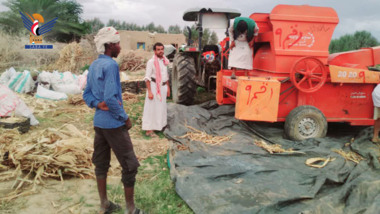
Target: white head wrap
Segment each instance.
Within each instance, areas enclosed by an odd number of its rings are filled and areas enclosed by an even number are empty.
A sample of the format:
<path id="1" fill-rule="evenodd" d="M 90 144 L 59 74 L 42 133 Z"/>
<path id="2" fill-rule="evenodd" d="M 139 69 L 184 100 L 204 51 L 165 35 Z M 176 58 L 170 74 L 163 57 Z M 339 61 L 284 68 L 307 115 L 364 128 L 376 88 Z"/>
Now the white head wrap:
<path id="1" fill-rule="evenodd" d="M 101 29 L 100 29 L 96 36 L 95 37 L 94 42 L 95 40 L 96 47 L 99 54 L 104 54 L 105 50 L 104 44 L 115 43 L 121 42 L 120 41 L 120 36 L 116 29 L 112 27 L 105 27 Z"/>

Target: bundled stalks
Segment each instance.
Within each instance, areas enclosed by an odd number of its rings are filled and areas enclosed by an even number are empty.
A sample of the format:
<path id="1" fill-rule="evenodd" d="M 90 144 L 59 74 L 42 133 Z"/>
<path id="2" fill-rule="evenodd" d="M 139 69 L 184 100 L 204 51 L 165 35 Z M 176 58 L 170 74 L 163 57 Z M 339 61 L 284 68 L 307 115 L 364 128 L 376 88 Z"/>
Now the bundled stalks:
<path id="1" fill-rule="evenodd" d="M 120 70 L 123 71 L 127 70 L 128 71 L 136 71 L 141 69 L 145 69 L 145 65 L 146 63 L 143 57 L 137 56 L 133 53 L 129 52 L 131 53 L 121 54 L 120 59 Z"/>
<path id="2" fill-rule="evenodd" d="M 347 160 L 354 162 L 358 164 L 360 161 L 364 160 L 364 158 L 358 154 L 354 152 L 350 151 L 346 152 L 341 149 L 340 150 L 336 149 L 333 149 L 335 150 L 331 150 L 336 153 L 337 153 Z"/>
<path id="3" fill-rule="evenodd" d="M 23 195 L 30 191 L 34 192 L 36 189 L 36 185 L 43 183 L 43 178 L 54 178 L 63 180 L 64 175 L 85 178 L 94 177 L 93 168 L 91 160 L 92 150 L 91 139 L 78 130 L 75 126 L 68 124 L 58 129 L 49 128 L 31 135 L 26 141 L 17 141 L 17 132 L 7 133 L 1 133 L 1 140 L 5 136 L 12 139 L 11 143 L 9 139 L 4 146 L 0 147 L 0 152 L 3 162 L 0 164 L 4 167 L 17 169 L 11 173 L 7 172 L 0 174 L 0 180 L 6 180 L 17 177 L 12 187 L 14 191 L 5 197 L 0 198 L 0 200 L 9 200 Z M 33 185 L 28 191 L 21 191 L 21 187 Z M 26 176 L 21 172 L 27 172 Z"/>
<path id="4" fill-rule="evenodd" d="M 216 136 L 210 135 L 205 132 L 198 130 L 192 127 L 185 124 L 185 127 L 193 131 L 191 132 L 187 132 L 185 135 L 178 137 L 182 139 L 187 138 L 193 141 L 198 141 L 203 142 L 207 144 L 214 145 L 218 145 L 222 143 L 222 142 L 229 141 L 233 135 L 223 136 Z"/>
<path id="5" fill-rule="evenodd" d="M 293 151 L 293 149 L 289 149 L 287 150 L 282 148 L 282 146 L 277 144 L 271 144 L 273 145 L 268 144 L 265 142 L 261 140 L 259 141 L 255 141 L 255 145 L 266 150 L 267 151 L 271 154 L 278 153 L 303 153 L 301 152 Z"/>

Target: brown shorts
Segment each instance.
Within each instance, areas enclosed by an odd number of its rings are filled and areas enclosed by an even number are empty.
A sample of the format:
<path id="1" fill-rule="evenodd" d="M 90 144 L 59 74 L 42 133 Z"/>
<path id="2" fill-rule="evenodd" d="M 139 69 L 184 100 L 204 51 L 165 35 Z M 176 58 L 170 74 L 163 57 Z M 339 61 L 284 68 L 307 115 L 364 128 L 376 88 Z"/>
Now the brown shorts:
<path id="1" fill-rule="evenodd" d="M 125 186 L 129 187 L 133 187 L 135 183 L 135 179 L 137 172 L 137 170 L 140 165 L 138 161 L 134 152 L 132 143 L 128 132 L 125 125 L 114 129 L 102 129 L 94 126 L 95 133 L 94 146 L 94 151 L 93 155 L 92 160 L 95 166 L 95 173 L 97 178 L 106 178 L 108 170 L 110 166 L 111 152 L 111 148 L 116 156 L 122 168 L 122 178 L 121 180 Z"/>

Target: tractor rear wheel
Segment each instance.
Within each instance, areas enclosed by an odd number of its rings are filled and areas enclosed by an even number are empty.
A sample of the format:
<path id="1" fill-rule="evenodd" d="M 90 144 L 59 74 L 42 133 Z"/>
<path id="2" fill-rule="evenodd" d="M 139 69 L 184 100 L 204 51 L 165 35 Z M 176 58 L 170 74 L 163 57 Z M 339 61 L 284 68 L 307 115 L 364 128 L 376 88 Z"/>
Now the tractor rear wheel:
<path id="1" fill-rule="evenodd" d="M 194 60 L 192 56 L 181 53 L 177 53 L 173 61 L 173 68 L 171 73 L 172 93 L 173 101 L 178 104 L 189 105 L 193 104 L 196 91 L 196 84 L 195 80 L 196 76 L 196 68 Z"/>
<path id="2" fill-rule="evenodd" d="M 328 124 L 327 126 L 327 121 L 325 117 L 321 111 L 313 106 L 309 106 L 305 105 L 306 106 L 300 106 L 292 110 L 286 118 L 285 125 L 284 130 L 285 128 L 285 133 L 288 138 L 292 140 L 304 140 L 310 138 L 318 138 L 326 136 L 327 130 Z"/>

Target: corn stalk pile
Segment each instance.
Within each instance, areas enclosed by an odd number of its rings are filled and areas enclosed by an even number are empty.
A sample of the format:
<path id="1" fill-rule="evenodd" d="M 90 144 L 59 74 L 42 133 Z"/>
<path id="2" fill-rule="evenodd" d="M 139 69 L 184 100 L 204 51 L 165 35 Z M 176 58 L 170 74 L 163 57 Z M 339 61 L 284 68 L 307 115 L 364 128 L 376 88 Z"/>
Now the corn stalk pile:
<path id="1" fill-rule="evenodd" d="M 146 62 L 143 57 L 137 56 L 133 53 L 129 52 L 130 53 L 121 54 L 120 58 L 119 59 L 120 70 L 123 71 L 127 70 L 128 71 L 136 71 L 141 69 L 145 69 L 146 63 Z"/>
<path id="2" fill-rule="evenodd" d="M 6 196 L 0 198 L 0 200 L 10 200 L 19 196 L 26 194 L 21 188 L 29 184 L 33 185 L 30 191 L 35 191 L 36 185 L 43 183 L 42 178 L 54 178 L 63 180 L 63 176 L 67 175 L 84 178 L 94 177 L 93 166 L 91 160 L 91 156 L 93 151 L 92 140 L 77 129 L 74 125 L 67 124 L 58 129 L 50 128 L 32 134 L 25 140 L 19 141 L 20 136 L 17 131 L 1 130 L 0 135 L 1 142 L 0 145 L 0 156 L 1 160 L 0 171 L 0 181 L 8 180 L 12 178 L 17 177 L 13 185 L 14 191 Z M 1 172 L 9 168 L 15 168 L 15 171 L 9 171 Z M 28 173 L 24 175 L 22 172 Z"/>
<path id="3" fill-rule="evenodd" d="M 55 65 L 55 68 L 61 71 L 70 71 L 74 73 L 79 72 L 80 67 L 83 66 L 83 62 L 81 65 L 81 60 L 80 60 L 83 56 L 83 49 L 79 43 L 74 42 L 67 45 L 61 50 L 59 54 L 60 56 Z"/>
<path id="4" fill-rule="evenodd" d="M 68 103 L 72 105 L 81 105 L 85 104 L 85 100 L 84 102 L 82 94 L 77 94 L 79 95 L 72 95 L 68 97 Z"/>

